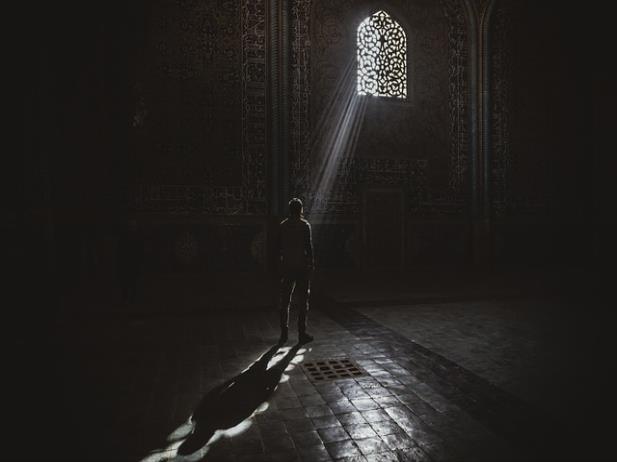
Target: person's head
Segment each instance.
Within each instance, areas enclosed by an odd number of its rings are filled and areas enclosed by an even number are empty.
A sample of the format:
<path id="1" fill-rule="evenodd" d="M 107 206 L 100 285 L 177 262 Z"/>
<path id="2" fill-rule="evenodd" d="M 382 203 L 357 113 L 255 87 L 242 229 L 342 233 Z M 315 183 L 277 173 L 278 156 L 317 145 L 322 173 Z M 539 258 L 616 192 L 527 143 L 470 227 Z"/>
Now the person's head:
<path id="1" fill-rule="evenodd" d="M 301 200 L 297 198 L 294 198 L 289 201 L 289 212 L 291 217 L 298 218 L 302 217 L 303 209 L 303 204 Z"/>

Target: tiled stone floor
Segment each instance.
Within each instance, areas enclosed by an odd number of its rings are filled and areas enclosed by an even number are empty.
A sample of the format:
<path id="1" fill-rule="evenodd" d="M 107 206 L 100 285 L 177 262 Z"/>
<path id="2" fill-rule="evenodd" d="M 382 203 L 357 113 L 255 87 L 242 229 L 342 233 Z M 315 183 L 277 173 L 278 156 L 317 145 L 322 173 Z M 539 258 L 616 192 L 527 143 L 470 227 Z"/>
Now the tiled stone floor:
<path id="1" fill-rule="evenodd" d="M 177 447 L 188 427 L 187 420 L 211 390 L 222 382 L 241 373 L 272 347 L 278 335 L 271 313 L 249 313 L 192 319 L 135 322 L 120 331 L 113 323 L 83 326 L 71 342 L 89 350 L 86 363 L 75 364 L 84 352 L 65 353 L 63 369 L 90 370 L 99 388 L 106 390 L 108 404 L 118 410 L 109 425 L 119 431 L 114 445 L 117 451 L 131 450 L 130 454 L 116 452 L 116 456 L 129 455 L 134 460 L 249 460 L 396 460 L 440 460 L 473 454 L 473 458 L 492 460 L 496 450 L 500 456 L 508 456 L 512 450 L 505 442 L 455 405 L 439 395 L 408 369 L 401 366 L 405 345 L 398 340 L 387 339 L 371 325 L 358 332 L 344 327 L 319 311 L 313 311 L 310 324 L 318 339 L 296 351 L 281 377 L 281 382 L 264 405 L 245 410 L 246 420 L 228 422 L 213 411 L 213 419 L 222 421 L 221 426 L 239 424 L 213 435 L 215 441 L 196 454 L 177 457 Z M 303 359 L 351 357 L 368 372 L 369 376 L 313 385 L 298 365 Z M 259 406 L 251 393 L 262 394 L 260 377 L 249 378 L 250 393 L 237 393 L 232 400 L 247 400 Z M 96 351 L 103 342 L 112 343 L 110 350 L 123 353 L 109 357 L 108 350 Z M 271 362 L 275 364 L 292 348 L 291 341 Z"/>
<path id="2" fill-rule="evenodd" d="M 29 378 L 23 399 L 41 403 L 40 409 L 26 410 L 15 425 L 25 441 L 17 448 L 25 460 L 226 461 L 377 461 L 584 460 L 587 451 L 606 439 L 595 420 L 604 413 L 584 413 L 578 402 L 608 402 L 607 389 L 595 386 L 601 381 L 589 375 L 592 370 L 607 372 L 606 355 L 597 356 L 599 363 L 576 372 L 582 377 L 567 385 L 559 375 L 550 379 L 558 352 L 571 359 L 570 351 L 557 342 L 547 354 L 546 345 L 569 338 L 569 331 L 549 338 L 545 331 L 548 322 L 523 312 L 537 313 L 542 302 L 467 302 L 443 304 L 354 308 L 315 298 L 310 315 L 310 329 L 316 341 L 296 347 L 294 331 L 287 346 L 274 347 L 278 337 L 277 314 L 271 309 L 206 311 L 200 314 L 74 318 L 53 324 L 46 347 L 22 352 L 21 358 L 30 358 L 6 369 Z M 301 362 L 332 358 L 351 358 L 369 375 L 319 384 L 312 383 L 300 367 Z M 547 386 L 555 391 L 554 406 L 543 406 L 534 390 Z M 548 378 L 531 372 L 545 365 Z M 559 402 L 565 411 L 556 414 Z"/>
<path id="3" fill-rule="evenodd" d="M 555 330 L 564 327 L 550 319 L 548 307 L 557 303 L 553 300 L 484 300 L 472 302 L 454 302 L 438 304 L 423 304 L 360 308 L 360 312 L 389 328 L 460 365 L 492 383 L 526 401 L 545 404 L 552 395 L 539 387 L 551 377 L 555 383 L 559 375 L 566 376 L 568 367 L 561 361 L 563 346 L 556 342 Z"/>

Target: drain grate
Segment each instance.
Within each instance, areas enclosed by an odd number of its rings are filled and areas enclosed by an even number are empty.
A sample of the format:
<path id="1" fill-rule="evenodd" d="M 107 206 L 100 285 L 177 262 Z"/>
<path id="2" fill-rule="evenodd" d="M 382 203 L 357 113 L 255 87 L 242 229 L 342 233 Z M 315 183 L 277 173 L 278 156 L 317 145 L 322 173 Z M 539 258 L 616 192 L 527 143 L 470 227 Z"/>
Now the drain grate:
<path id="1" fill-rule="evenodd" d="M 302 365 L 306 373 L 313 382 L 319 383 L 331 380 L 335 380 L 365 376 L 366 372 L 359 366 L 351 360 L 347 358 L 341 358 L 337 359 L 331 359 L 306 362 Z"/>

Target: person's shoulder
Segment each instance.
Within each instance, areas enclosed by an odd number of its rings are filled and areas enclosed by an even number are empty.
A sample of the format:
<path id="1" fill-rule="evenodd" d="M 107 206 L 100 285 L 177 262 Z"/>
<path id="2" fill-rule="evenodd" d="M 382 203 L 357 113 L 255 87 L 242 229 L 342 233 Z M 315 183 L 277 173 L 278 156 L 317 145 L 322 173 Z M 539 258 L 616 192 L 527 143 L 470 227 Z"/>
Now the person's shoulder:
<path id="1" fill-rule="evenodd" d="M 311 228 L 311 225 L 310 224 L 306 219 L 302 218 L 301 217 L 301 221 L 306 227 Z"/>

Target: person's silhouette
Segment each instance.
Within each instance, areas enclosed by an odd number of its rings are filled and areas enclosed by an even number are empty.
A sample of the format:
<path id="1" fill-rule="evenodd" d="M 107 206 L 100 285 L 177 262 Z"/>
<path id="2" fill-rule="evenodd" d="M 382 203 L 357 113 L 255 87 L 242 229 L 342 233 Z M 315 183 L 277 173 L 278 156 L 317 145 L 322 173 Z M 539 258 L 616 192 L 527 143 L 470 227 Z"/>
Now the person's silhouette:
<path id="1" fill-rule="evenodd" d="M 216 430 L 232 428 L 249 417 L 262 403 L 267 401 L 277 386 L 284 371 L 299 350 L 300 345 L 298 344 L 293 347 L 274 365 L 268 369 L 268 364 L 279 348 L 278 344 L 272 347 L 257 361 L 247 370 L 211 390 L 202 400 L 193 413 L 191 420 L 194 424 L 194 432 L 178 447 L 178 453 L 182 455 L 192 454 L 206 445 Z"/>
<path id="2" fill-rule="evenodd" d="M 288 331 L 289 311 L 292 295 L 296 296 L 298 300 L 298 323 L 299 343 L 306 343 L 312 341 L 313 337 L 306 332 L 307 322 L 307 314 L 309 307 L 310 281 L 314 267 L 314 262 L 311 227 L 308 221 L 303 218 L 303 205 L 300 199 L 294 197 L 289 203 L 289 217 L 280 223 L 278 248 L 279 268 L 281 277 L 279 303 L 281 335 L 279 343 L 284 344 L 288 338 Z"/>

